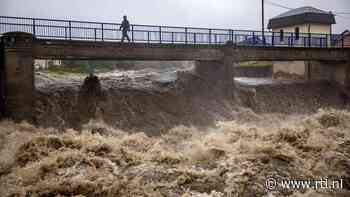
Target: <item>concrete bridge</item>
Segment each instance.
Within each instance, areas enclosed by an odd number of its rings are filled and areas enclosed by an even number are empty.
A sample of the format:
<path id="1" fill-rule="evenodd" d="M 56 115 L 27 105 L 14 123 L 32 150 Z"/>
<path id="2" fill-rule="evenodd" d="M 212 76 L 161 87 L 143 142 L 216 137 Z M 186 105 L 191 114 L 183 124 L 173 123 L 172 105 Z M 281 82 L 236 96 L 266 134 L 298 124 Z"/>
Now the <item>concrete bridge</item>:
<path id="1" fill-rule="evenodd" d="M 118 28 L 114 29 L 102 29 L 109 25 L 115 25 L 102 23 L 101 27 L 74 27 L 71 23 L 86 23 L 90 25 L 96 23 L 54 20 L 58 23 L 64 22 L 69 26 L 57 25 L 42 25 L 38 26 L 38 22 L 45 19 L 27 19 L 33 23 L 25 25 L 25 32 L 22 23 L 12 23 L 0 21 L 1 42 L 0 87 L 3 110 L 6 116 L 17 120 L 32 119 L 34 115 L 35 90 L 34 85 L 34 72 L 33 63 L 34 59 L 117 60 L 174 60 L 178 61 L 185 60 L 196 61 L 196 70 L 197 74 L 209 81 L 220 90 L 215 94 L 221 94 L 230 100 L 234 93 L 234 71 L 232 66 L 234 62 L 255 60 L 260 61 L 312 61 L 316 70 L 311 70 L 313 78 L 325 78 L 338 84 L 345 89 L 350 85 L 350 49 L 339 43 L 335 38 L 340 36 L 328 35 L 319 39 L 318 35 L 307 35 L 300 41 L 286 45 L 275 42 L 274 33 L 269 36 L 267 31 L 263 38 L 255 32 L 248 34 L 247 39 L 241 39 L 242 35 L 233 34 L 233 30 L 228 30 L 228 34 L 220 34 L 211 29 L 206 32 L 190 32 L 188 28 L 184 28 L 185 32 L 177 31 L 170 32 L 162 30 L 169 27 L 160 27 L 158 31 L 142 30 L 135 30 L 136 24 L 133 28 L 133 43 L 122 43 L 112 39 L 117 35 L 107 36 L 109 32 L 118 32 Z M 83 37 L 86 33 L 91 31 L 95 37 L 91 40 L 89 36 Z M 48 28 L 52 31 L 41 32 L 41 28 Z M 318 40 L 316 46 L 312 45 L 314 37 Z M 149 39 L 159 34 L 158 40 Z M 201 43 L 196 37 L 202 35 Z M 1 32 L 8 30 L 17 30 L 13 32 Z M 137 33 L 144 33 L 137 38 Z M 250 43 L 251 34 L 254 41 Z M 63 32 L 64 37 L 57 34 Z M 148 37 L 148 40 L 144 41 L 144 36 Z M 173 39 L 168 40 L 167 35 Z M 182 36 L 176 38 L 178 34 Z M 172 27 L 175 29 L 180 27 Z"/>

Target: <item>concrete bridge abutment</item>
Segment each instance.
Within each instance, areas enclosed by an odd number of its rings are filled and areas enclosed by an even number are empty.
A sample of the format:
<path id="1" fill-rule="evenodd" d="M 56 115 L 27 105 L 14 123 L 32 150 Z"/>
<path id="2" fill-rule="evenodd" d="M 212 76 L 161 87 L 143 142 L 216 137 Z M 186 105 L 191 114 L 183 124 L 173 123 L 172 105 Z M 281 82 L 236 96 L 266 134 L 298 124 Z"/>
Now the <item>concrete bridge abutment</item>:
<path id="1" fill-rule="evenodd" d="M 347 66 L 345 71 L 346 73 L 345 85 L 349 90 L 350 88 L 350 57 L 348 63 L 347 61 Z"/>
<path id="2" fill-rule="evenodd" d="M 308 72 L 309 78 L 307 79 L 316 80 L 327 80 L 331 82 L 333 82 L 341 86 L 345 87 L 349 87 L 350 72 L 350 61 L 336 62 L 338 61 L 326 61 L 328 62 L 320 61 L 311 61 L 310 63 L 309 74 Z"/>
<path id="3" fill-rule="evenodd" d="M 310 64 L 310 71 L 309 75 L 311 80 L 326 80 L 330 82 L 336 86 L 340 90 L 342 97 L 347 98 L 346 100 L 350 99 L 350 57 L 348 61 L 311 61 Z"/>
<path id="4" fill-rule="evenodd" d="M 4 77 L 5 100 L 4 104 L 5 112 L 5 116 L 16 121 L 26 120 L 32 122 L 34 118 L 35 109 L 34 108 L 35 97 L 34 74 L 34 69 L 33 65 L 34 61 L 33 52 L 33 44 L 34 38 L 32 34 L 20 32 L 11 32 L 3 34 L 3 55 L 4 61 L 3 65 L 4 71 L 3 73 Z"/>
<path id="5" fill-rule="evenodd" d="M 1 119 L 4 115 L 5 111 L 5 82 L 4 59 L 4 50 L 3 39 L 1 39 L 0 42 L 0 117 Z"/>
<path id="6" fill-rule="evenodd" d="M 220 60 L 213 61 L 205 60 L 197 60 L 195 66 L 195 72 L 197 76 L 198 76 L 209 84 L 210 89 L 208 93 L 218 97 L 223 97 L 229 99 L 234 99 L 234 88 L 235 90 L 234 81 L 234 75 L 233 64 L 235 60 L 234 56 L 232 56 L 232 53 L 225 53 L 224 57 Z"/>
<path id="7" fill-rule="evenodd" d="M 350 101 L 350 58 L 349 61 L 345 62 L 340 65 L 336 67 L 335 75 L 334 76 L 334 80 L 337 84 L 341 91 L 341 95 L 344 99 L 346 103 L 349 103 Z"/>
<path id="8" fill-rule="evenodd" d="M 308 61 L 303 61 L 281 62 L 275 63 L 273 69 L 274 75 L 281 71 L 287 75 L 293 75 L 297 76 L 302 79 L 311 80 L 326 80 L 333 83 L 337 84 L 338 86 L 350 88 L 350 60 L 346 61 L 321 61 L 312 60 Z"/>

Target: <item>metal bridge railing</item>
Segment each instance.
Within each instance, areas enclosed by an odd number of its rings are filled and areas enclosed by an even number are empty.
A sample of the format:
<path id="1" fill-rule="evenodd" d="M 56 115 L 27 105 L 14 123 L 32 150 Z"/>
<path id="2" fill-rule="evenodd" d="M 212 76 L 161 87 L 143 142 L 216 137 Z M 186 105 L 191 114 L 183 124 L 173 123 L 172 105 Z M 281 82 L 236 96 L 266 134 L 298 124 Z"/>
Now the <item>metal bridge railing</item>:
<path id="1" fill-rule="evenodd" d="M 252 46 L 264 46 L 270 47 L 274 46 L 297 47 L 317 47 L 321 48 L 338 47 L 350 47 L 344 45 L 344 39 L 343 35 L 337 34 L 325 34 L 303 33 L 297 34 L 289 32 L 285 32 L 282 34 L 278 32 L 265 32 L 264 37 L 261 31 L 222 29 L 199 28 L 187 27 L 159 26 L 149 25 L 140 25 L 132 24 L 129 34 L 132 43 L 154 43 L 177 44 L 199 44 L 215 45 L 224 44 L 229 41 L 235 45 Z M 16 17 L 0 16 L 0 35 L 7 32 L 19 31 L 33 34 L 36 38 L 43 39 L 81 40 L 106 41 L 121 41 L 122 33 L 119 29 L 120 23 L 106 23 L 63 20 Z"/>

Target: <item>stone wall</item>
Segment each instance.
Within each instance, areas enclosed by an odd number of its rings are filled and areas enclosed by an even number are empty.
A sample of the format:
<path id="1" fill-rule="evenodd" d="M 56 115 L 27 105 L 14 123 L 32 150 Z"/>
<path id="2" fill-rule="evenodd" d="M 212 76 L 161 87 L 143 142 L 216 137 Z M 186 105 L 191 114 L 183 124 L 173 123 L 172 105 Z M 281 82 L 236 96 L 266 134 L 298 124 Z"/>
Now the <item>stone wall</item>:
<path id="1" fill-rule="evenodd" d="M 300 76 L 300 78 L 305 78 L 306 70 L 305 62 L 303 61 L 277 61 L 279 62 L 274 62 L 273 67 L 273 72 L 274 74 L 279 73 L 283 73 L 287 74 Z"/>
<path id="2" fill-rule="evenodd" d="M 340 85 L 345 85 L 348 78 L 348 67 L 350 67 L 349 62 L 327 61 L 295 61 L 291 62 L 282 62 L 274 63 L 273 68 L 273 76 L 281 76 L 278 74 L 283 73 L 287 76 L 299 76 L 298 79 L 322 80 L 326 80 L 332 82 L 334 82 Z"/>

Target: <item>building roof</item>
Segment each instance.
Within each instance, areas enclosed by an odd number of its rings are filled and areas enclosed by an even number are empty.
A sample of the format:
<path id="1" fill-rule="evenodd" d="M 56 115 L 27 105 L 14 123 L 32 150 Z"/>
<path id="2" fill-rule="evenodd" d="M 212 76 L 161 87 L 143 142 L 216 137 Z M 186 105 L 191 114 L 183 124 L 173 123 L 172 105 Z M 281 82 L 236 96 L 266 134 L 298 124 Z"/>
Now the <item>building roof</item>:
<path id="1" fill-rule="evenodd" d="M 346 30 L 341 33 L 343 36 L 350 36 L 350 31 L 348 30 Z"/>
<path id="2" fill-rule="evenodd" d="M 336 24 L 335 19 L 333 14 L 313 7 L 307 6 L 306 7 L 302 7 L 291 10 L 281 14 L 269 20 L 268 28 L 270 29 L 273 28 L 277 28 L 295 25 L 306 24 L 310 23 L 325 24 Z"/>

